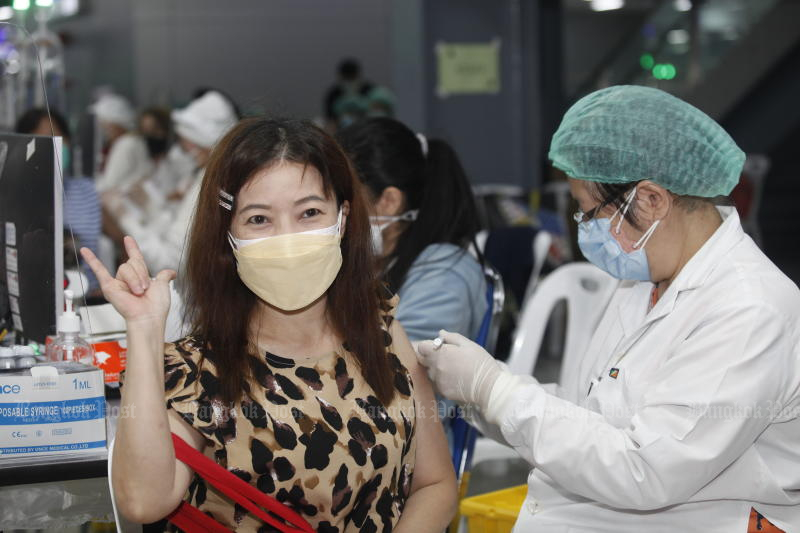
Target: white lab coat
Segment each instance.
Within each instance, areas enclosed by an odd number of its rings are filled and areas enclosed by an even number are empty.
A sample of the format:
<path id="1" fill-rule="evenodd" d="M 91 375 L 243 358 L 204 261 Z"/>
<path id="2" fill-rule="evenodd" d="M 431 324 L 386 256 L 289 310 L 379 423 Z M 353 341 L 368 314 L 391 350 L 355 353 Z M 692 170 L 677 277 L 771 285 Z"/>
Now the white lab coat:
<path id="1" fill-rule="evenodd" d="M 186 193 L 196 181 L 197 166 L 193 159 L 189 156 L 177 145 L 173 145 L 166 157 L 161 160 L 156 164 L 152 175 L 142 182 L 143 189 L 147 195 L 147 200 L 143 210 L 144 216 L 151 220 L 156 218 L 165 209 L 169 208 L 170 201 L 168 199 L 171 194 L 175 192 Z"/>
<path id="2" fill-rule="evenodd" d="M 113 142 L 107 156 L 104 170 L 96 179 L 96 187 L 98 192 L 115 191 L 123 191 L 153 171 L 153 164 L 144 141 L 140 136 L 133 133 L 125 133 Z"/>
<path id="3" fill-rule="evenodd" d="M 504 439 L 535 467 L 528 478 L 529 490 L 514 532 L 661 532 L 746 533 L 751 506 L 787 532 L 800 532 L 800 292 L 744 233 L 735 209 L 719 208 L 725 222 L 689 262 L 652 310 L 648 311 L 652 283 L 622 282 L 593 337 L 574 383 L 564 383 L 555 397 L 532 380 L 511 394 L 497 427 L 476 420 L 488 433 Z M 609 375 L 611 367 L 620 369 L 616 380 Z M 587 395 L 593 377 L 602 377 Z"/>
<path id="4" fill-rule="evenodd" d="M 182 199 L 173 205 L 167 207 L 157 216 L 149 220 L 144 225 L 138 224 L 133 220 L 126 220 L 123 225 L 124 229 L 136 239 L 151 272 L 155 273 L 163 269 L 172 269 L 178 271 L 180 276 L 185 267 L 185 254 L 187 250 L 189 234 L 194 216 L 204 173 L 204 169 L 199 169 L 195 174 L 193 182 Z"/>

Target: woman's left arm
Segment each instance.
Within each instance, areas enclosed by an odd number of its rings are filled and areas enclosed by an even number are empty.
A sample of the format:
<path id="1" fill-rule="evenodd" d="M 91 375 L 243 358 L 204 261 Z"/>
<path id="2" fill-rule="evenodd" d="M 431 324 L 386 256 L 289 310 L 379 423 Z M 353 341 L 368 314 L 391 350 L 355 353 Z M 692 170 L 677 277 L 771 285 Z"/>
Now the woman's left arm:
<path id="1" fill-rule="evenodd" d="M 399 321 L 394 321 L 390 329 L 396 354 L 412 375 L 416 408 L 416 457 L 411 492 L 395 531 L 399 533 L 410 532 L 441 532 L 446 528 L 455 513 L 457 501 L 456 479 L 442 425 L 439 419 L 432 387 L 424 368 L 417 362 L 415 353 Z"/>

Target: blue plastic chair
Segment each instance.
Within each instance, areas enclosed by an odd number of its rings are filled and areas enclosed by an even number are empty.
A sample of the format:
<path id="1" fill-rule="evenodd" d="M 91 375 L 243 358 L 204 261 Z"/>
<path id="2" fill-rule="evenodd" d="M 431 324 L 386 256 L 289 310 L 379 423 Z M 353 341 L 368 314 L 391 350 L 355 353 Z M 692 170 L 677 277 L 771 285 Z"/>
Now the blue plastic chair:
<path id="1" fill-rule="evenodd" d="M 458 407 L 450 424 L 450 428 L 452 440 L 452 459 L 458 485 L 459 501 L 464 497 L 468 483 L 468 473 L 471 469 L 472 457 L 479 432 L 463 418 L 460 407 Z M 489 353 L 493 353 L 496 346 L 500 323 L 500 315 L 502 311 L 505 299 L 505 294 L 501 276 L 496 270 L 487 265 L 484 269 L 487 285 L 487 310 L 484 316 L 475 342 L 485 348 Z M 452 533 L 457 531 L 461 513 L 457 512 L 448 530 Z"/>

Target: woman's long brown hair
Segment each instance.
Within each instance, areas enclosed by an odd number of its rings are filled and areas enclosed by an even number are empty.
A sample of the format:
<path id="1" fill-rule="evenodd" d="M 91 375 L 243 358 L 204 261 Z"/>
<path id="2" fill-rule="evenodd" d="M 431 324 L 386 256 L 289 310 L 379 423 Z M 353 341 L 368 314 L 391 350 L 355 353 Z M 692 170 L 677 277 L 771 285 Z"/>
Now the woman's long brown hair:
<path id="1" fill-rule="evenodd" d="M 342 244 L 343 265 L 327 293 L 329 317 L 333 325 L 359 363 L 362 374 L 383 404 L 390 403 L 394 395 L 391 369 L 380 324 L 380 291 L 374 272 L 369 223 L 365 202 L 349 160 L 333 138 L 308 121 L 259 117 L 242 120 L 214 148 L 205 173 L 191 230 L 187 258 L 187 315 L 192 325 L 192 334 L 205 343 L 207 355 L 216 365 L 220 382 L 220 393 L 224 401 L 235 402 L 248 390 L 259 356 L 249 333 L 249 325 L 258 305 L 258 297 L 245 286 L 238 276 L 234 257 L 226 238 L 235 208 L 230 211 L 219 205 L 219 191 L 224 191 L 236 197 L 241 189 L 259 170 L 282 161 L 312 166 L 321 174 L 325 193 L 336 198 L 339 207 L 345 200 L 351 205 Z"/>

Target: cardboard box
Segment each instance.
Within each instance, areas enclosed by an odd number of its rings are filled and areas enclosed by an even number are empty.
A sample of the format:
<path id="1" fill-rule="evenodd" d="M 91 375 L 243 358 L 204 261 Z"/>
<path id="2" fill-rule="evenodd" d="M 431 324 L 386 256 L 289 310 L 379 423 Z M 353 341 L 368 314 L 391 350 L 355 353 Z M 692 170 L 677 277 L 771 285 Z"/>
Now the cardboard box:
<path id="1" fill-rule="evenodd" d="M 15 457 L 25 457 L 56 454 L 95 453 L 106 446 L 105 398 L 102 371 L 91 366 L 73 362 L 56 362 L 36 365 L 32 368 L 0 372 L 0 459 Z"/>
<path id="2" fill-rule="evenodd" d="M 104 380 L 107 385 L 114 387 L 119 386 L 120 374 L 126 367 L 127 345 L 125 334 L 121 335 L 89 337 L 87 340 L 94 349 L 94 358 L 93 365 L 104 371 Z"/>
<path id="3" fill-rule="evenodd" d="M 125 369 L 127 349 L 126 338 L 126 321 L 110 304 L 80 307 L 78 311 L 81 317 L 82 333 L 87 342 L 93 346 L 95 353 L 93 365 L 103 370 L 105 374 L 105 383 L 112 387 L 119 387 L 119 373 Z"/>

